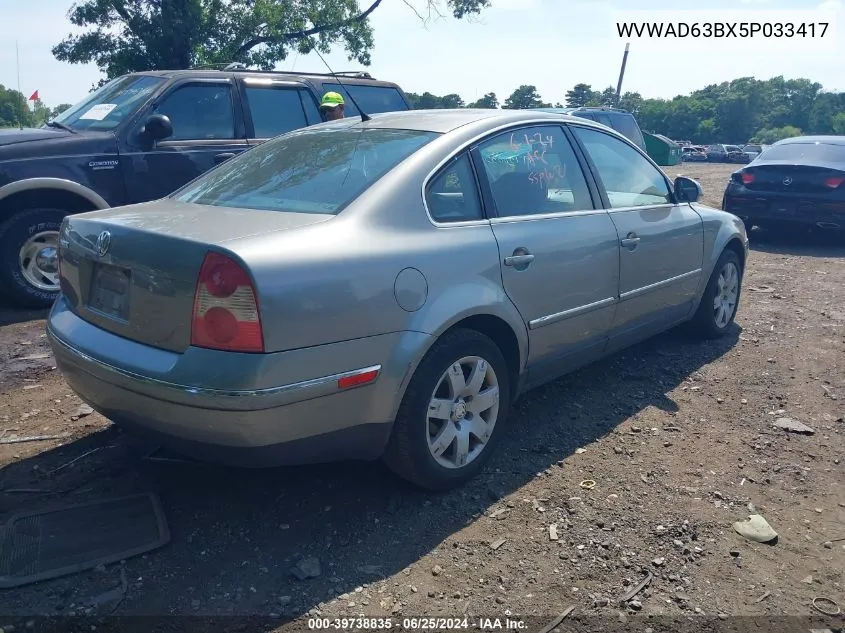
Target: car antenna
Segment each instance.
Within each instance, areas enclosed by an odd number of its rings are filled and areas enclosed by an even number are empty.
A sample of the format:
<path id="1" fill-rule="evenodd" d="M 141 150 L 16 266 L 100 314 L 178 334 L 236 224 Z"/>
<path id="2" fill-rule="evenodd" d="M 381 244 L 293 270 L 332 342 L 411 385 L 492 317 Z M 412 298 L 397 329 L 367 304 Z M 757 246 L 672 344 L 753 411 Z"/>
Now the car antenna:
<path id="1" fill-rule="evenodd" d="M 363 111 L 363 110 L 357 103 L 349 90 L 342 82 L 339 77 L 332 69 L 320 53 L 313 41 L 311 41 L 314 51 L 325 65 L 333 77 L 346 93 L 349 97 L 353 104 L 358 110 L 361 116 L 362 122 L 370 121 L 371 117 Z"/>

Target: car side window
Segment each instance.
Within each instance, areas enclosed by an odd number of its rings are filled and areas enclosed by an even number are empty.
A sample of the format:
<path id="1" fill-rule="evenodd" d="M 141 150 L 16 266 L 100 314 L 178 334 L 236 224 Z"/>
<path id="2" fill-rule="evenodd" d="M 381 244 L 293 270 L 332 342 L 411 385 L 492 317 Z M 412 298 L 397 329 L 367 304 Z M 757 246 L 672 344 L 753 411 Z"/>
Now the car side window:
<path id="1" fill-rule="evenodd" d="M 499 217 L 509 217 L 583 210 L 592 210 L 594 206 L 586 181 L 573 149 L 560 127 L 553 126 L 533 127 L 514 129 L 482 142 L 477 149 Z"/>
<path id="2" fill-rule="evenodd" d="M 457 222 L 483 219 L 482 206 L 471 164 L 467 153 L 463 153 L 431 180 L 426 191 L 426 202 L 430 213 L 433 219 L 438 222 Z"/>
<path id="3" fill-rule="evenodd" d="M 584 146 L 595 166 L 599 178 L 604 186 L 612 208 L 621 208 L 670 204 L 674 201 L 666 179 L 660 171 L 656 168 L 635 149 L 621 140 L 603 132 L 578 126 L 572 126 L 572 130 Z"/>
<path id="4" fill-rule="evenodd" d="M 155 108 L 155 112 L 167 116 L 173 124 L 173 134 L 165 140 L 191 140 L 234 139 L 234 117 L 231 98 L 231 87 L 227 84 L 205 84 L 190 84 L 179 87 L 165 97 Z"/>
<path id="5" fill-rule="evenodd" d="M 255 138 L 270 138 L 287 132 L 305 127 L 309 124 L 304 107 L 303 96 L 310 101 L 310 94 L 302 94 L 304 90 L 293 88 L 283 88 L 268 86 L 257 87 L 249 86 L 245 89 L 246 101 L 252 118 Z"/>

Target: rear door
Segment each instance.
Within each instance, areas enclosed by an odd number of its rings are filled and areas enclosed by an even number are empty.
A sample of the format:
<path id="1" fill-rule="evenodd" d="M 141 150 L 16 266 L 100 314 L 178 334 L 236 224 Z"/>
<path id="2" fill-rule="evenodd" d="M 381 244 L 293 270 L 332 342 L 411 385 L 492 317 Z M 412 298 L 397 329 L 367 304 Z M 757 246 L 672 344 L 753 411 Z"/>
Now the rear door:
<path id="1" fill-rule="evenodd" d="M 603 206 L 607 209 L 619 235 L 619 302 L 614 316 L 611 349 L 617 349 L 652 335 L 684 319 L 693 306 L 702 272 L 703 248 L 703 231 L 701 218 L 689 204 L 676 204 L 668 181 L 663 173 L 642 153 L 625 141 L 599 130 L 576 125 L 569 125 L 588 157 L 602 192 Z"/>
<path id="2" fill-rule="evenodd" d="M 314 93 L 304 84 L 299 82 L 261 77 L 246 77 L 238 81 L 243 99 L 247 132 L 250 145 L 254 145 L 279 135 L 318 123 L 322 121 Z"/>
<path id="3" fill-rule="evenodd" d="M 148 148 L 142 146 L 136 132 L 133 143 L 139 144 L 127 152 L 121 151 L 121 163 L 127 185 L 129 203 L 141 202 L 161 198 L 171 193 L 227 158 L 247 149 L 242 113 L 231 76 L 224 75 L 218 79 L 188 79 L 176 82 L 155 101 L 140 119 L 139 129 L 149 114 L 158 113 L 168 116 L 173 126 L 173 135 Z"/>
<path id="4" fill-rule="evenodd" d="M 499 249 L 501 271 L 504 289 L 521 314 L 529 331 L 529 382 L 537 384 L 594 358 L 603 352 L 613 315 L 618 284 L 619 254 L 616 231 L 608 213 L 599 205 L 598 192 L 587 183 L 577 155 L 561 127 L 554 125 L 516 127 L 486 140 L 473 149 L 473 155 L 489 207 L 495 214 L 490 221 Z"/>

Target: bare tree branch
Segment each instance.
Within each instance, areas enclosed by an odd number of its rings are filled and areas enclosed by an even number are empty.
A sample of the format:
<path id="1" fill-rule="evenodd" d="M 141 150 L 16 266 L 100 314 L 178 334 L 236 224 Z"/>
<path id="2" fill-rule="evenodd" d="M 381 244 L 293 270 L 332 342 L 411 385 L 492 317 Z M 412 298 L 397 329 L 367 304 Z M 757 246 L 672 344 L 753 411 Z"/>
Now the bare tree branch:
<path id="1" fill-rule="evenodd" d="M 432 19 L 441 19 L 445 17 L 438 7 L 436 0 L 427 0 L 427 15 L 423 16 L 419 10 L 408 0 L 402 0 L 407 7 L 411 9 L 419 20 L 422 21 L 423 25 L 427 28 Z"/>
<path id="2" fill-rule="evenodd" d="M 257 46 L 267 43 L 300 39 L 324 32 L 333 30 L 364 21 L 379 7 L 383 0 L 374 0 L 374 2 L 363 12 L 346 20 L 332 24 L 317 26 L 310 29 L 275 35 L 254 37 L 243 44 L 235 51 L 234 57 L 238 57 L 249 51 Z"/>

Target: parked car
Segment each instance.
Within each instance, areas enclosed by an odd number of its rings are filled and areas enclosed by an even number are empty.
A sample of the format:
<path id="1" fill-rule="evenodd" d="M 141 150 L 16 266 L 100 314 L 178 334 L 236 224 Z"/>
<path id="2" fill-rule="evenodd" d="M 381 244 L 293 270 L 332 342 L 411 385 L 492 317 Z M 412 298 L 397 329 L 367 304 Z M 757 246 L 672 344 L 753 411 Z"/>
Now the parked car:
<path id="1" fill-rule="evenodd" d="M 732 174 L 724 194 L 722 208 L 744 219 L 749 230 L 752 226 L 815 227 L 831 230 L 845 230 L 845 136 L 804 136 L 779 141 L 767 149 L 750 164 Z"/>
<path id="2" fill-rule="evenodd" d="M 706 153 L 708 162 L 727 162 L 727 155 L 728 151 L 725 145 L 721 144 L 712 144 L 706 147 Z"/>
<path id="3" fill-rule="evenodd" d="M 740 219 L 699 204 L 700 185 L 684 176 L 671 181 L 644 153 L 622 135 L 587 120 L 527 110 L 460 110 L 397 112 L 321 124 L 286 134 L 232 159 L 160 201 L 68 216 L 62 223 L 59 250 L 61 291 L 46 325 L 58 367 L 73 390 L 113 422 L 151 434 L 164 447 L 216 461 L 254 466 L 348 458 L 382 458 L 396 473 L 421 486 L 438 490 L 458 485 L 477 473 L 503 435 L 510 404 L 519 393 L 686 321 L 698 337 L 719 337 L 729 332 L 737 307 L 748 245 Z"/>
<path id="4" fill-rule="evenodd" d="M 0 293 L 7 302 L 20 307 L 49 307 L 57 294 L 56 241 L 61 220 L 69 214 L 162 198 L 222 161 L 268 138 L 322 121 L 318 106 L 321 95 L 330 90 L 346 94 L 346 85 L 357 103 L 368 113 L 410 109 L 406 96 L 396 84 L 376 80 L 364 72 L 341 73 L 343 86 L 332 74 L 253 71 L 234 66 L 224 70 L 205 69 L 133 73 L 111 81 L 39 129 L 0 130 Z M 346 98 L 346 114 L 358 115 L 354 102 Z"/>
<path id="5" fill-rule="evenodd" d="M 595 107 L 588 106 L 577 108 L 538 108 L 534 110 L 573 115 L 600 123 L 622 134 L 644 151 L 647 151 L 644 137 L 637 121 L 633 114 L 624 110 L 607 107 Z"/>
<path id="6" fill-rule="evenodd" d="M 706 162 L 708 158 L 705 148 L 697 146 L 686 146 L 682 148 L 682 159 L 686 162 Z"/>
<path id="7" fill-rule="evenodd" d="M 726 154 L 725 158 L 727 162 L 743 164 L 750 162 L 748 155 L 739 146 L 733 145 L 725 145 Z"/>
<path id="8" fill-rule="evenodd" d="M 756 144 L 750 144 L 744 145 L 741 149 L 749 158 L 749 162 L 753 160 L 762 153 L 763 149 L 762 145 Z"/>

